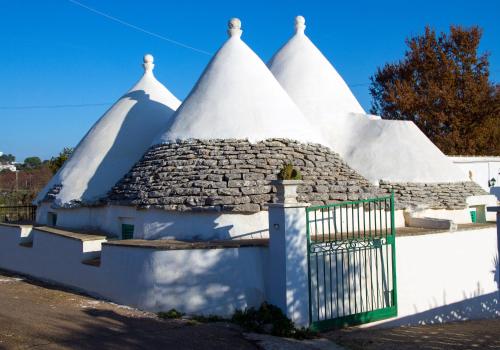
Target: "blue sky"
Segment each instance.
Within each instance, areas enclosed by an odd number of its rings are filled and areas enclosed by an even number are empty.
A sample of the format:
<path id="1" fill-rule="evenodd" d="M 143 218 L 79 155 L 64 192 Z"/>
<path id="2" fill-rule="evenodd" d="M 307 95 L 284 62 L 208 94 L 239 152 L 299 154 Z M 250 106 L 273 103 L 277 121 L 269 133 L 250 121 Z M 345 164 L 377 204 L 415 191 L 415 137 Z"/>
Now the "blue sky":
<path id="1" fill-rule="evenodd" d="M 66 146 L 74 146 L 106 109 L 138 80 L 142 73 L 141 62 L 144 52 L 155 55 L 155 74 L 180 100 L 186 96 L 209 60 L 210 56 L 178 46 L 102 17 L 66 0 L 28 1 L 14 1 L 0 0 L 0 78 L 0 151 L 15 154 L 18 160 L 34 155 L 46 160 Z M 307 34 L 339 71 L 366 110 L 370 108 L 369 79 L 379 65 L 402 58 L 405 37 L 421 33 L 427 23 L 439 31 L 447 30 L 450 24 L 479 25 L 485 30 L 480 50 L 490 52 L 491 76 L 493 81 L 500 81 L 500 0 L 472 1 L 313 1 L 180 1 L 114 1 L 78 0 L 83 4 L 163 36 L 212 53 L 226 40 L 226 23 L 229 17 L 240 17 L 244 28 L 243 39 L 266 63 L 293 32 L 293 19 L 298 14 L 305 15 L 307 23 Z M 72 109 L 60 105 L 100 104 Z M 61 107 L 55 108 L 31 108 L 48 105 Z"/>

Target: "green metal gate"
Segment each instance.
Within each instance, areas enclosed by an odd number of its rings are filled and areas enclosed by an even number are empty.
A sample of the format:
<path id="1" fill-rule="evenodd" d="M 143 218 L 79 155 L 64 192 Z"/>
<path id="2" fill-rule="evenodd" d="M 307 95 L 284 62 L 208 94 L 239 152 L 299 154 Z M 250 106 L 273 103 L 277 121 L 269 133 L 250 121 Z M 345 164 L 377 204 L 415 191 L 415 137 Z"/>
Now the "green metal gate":
<path id="1" fill-rule="evenodd" d="M 312 329 L 321 330 L 371 322 L 397 315 L 395 243 L 394 196 L 392 193 L 391 196 L 364 200 L 337 203 L 324 206 L 314 206 L 306 208 L 309 275 L 309 312 Z"/>

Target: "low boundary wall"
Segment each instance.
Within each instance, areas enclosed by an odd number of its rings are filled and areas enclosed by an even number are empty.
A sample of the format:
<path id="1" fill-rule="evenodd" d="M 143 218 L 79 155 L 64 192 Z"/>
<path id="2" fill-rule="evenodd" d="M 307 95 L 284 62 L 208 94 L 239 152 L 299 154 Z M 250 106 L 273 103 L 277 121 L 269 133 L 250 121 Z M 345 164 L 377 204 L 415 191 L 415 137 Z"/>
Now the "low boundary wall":
<path id="1" fill-rule="evenodd" d="M 167 310 L 173 308 L 195 314 L 216 314 L 224 316 L 230 315 L 237 309 L 259 305 L 265 300 L 264 291 L 264 267 L 267 260 L 267 249 L 256 244 L 252 246 L 238 245 L 231 248 L 196 249 L 171 249 L 115 244 L 106 241 L 101 236 L 94 239 L 88 237 L 80 239 L 55 233 L 53 229 L 0 224 L 0 268 L 24 274 L 81 290 L 89 294 L 123 304 L 151 311 Z M 86 265 L 83 261 L 95 257 L 102 245 L 100 266 Z M 26 236 L 30 236 L 33 240 L 26 242 Z"/>
<path id="2" fill-rule="evenodd" d="M 188 243 L 175 247 L 167 241 L 150 241 L 146 244 L 139 241 L 126 241 L 108 242 L 102 237 L 92 237 L 81 235 L 65 235 L 53 229 L 14 225 L 0 224 L 0 268 L 24 274 L 72 287 L 115 302 L 151 311 L 167 310 L 173 308 L 192 314 L 216 314 L 227 317 L 237 309 L 259 305 L 267 299 L 266 285 L 274 276 L 267 276 L 270 259 L 268 245 L 259 239 L 252 244 L 240 241 L 225 245 L 200 246 L 195 243 Z M 499 272 L 496 227 L 491 227 L 455 232 L 398 237 L 396 241 L 398 297 L 398 317 L 367 326 L 391 326 L 443 322 L 477 318 L 500 317 L 499 296 Z M 100 266 L 88 265 L 81 262 L 100 255 Z"/>
<path id="3" fill-rule="evenodd" d="M 475 319 L 500 317 L 499 267 L 496 226 L 488 228 L 462 231 L 401 237 L 396 238 L 398 309 L 398 317 L 367 325 L 388 327 L 404 325 L 429 324 Z"/>

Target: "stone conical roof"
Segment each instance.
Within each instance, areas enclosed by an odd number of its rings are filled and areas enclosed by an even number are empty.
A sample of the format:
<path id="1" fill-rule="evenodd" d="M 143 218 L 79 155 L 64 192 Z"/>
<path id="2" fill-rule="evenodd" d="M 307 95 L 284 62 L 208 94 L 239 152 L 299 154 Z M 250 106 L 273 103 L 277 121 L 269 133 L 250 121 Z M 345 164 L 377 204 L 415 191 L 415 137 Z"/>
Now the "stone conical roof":
<path id="1" fill-rule="evenodd" d="M 363 109 L 343 79 L 331 64 L 305 34 L 305 19 L 301 16 L 297 16 L 295 23 L 295 33 L 292 37 L 273 57 L 268 65 L 273 74 L 304 114 L 314 116 L 316 122 L 331 122 L 333 118 L 351 113 L 366 113 Z"/>
<path id="2" fill-rule="evenodd" d="M 144 74 L 141 79 L 106 112 L 93 126 L 83 138 L 78 145 L 70 158 L 39 194 L 34 202 L 39 202 L 45 199 L 49 195 L 56 205 L 65 206 L 80 202 L 93 202 L 98 200 L 106 194 L 110 189 L 143 155 L 160 129 L 169 123 L 171 117 L 180 104 L 179 100 L 155 78 L 153 71 L 154 65 L 152 56 L 147 54 L 144 58 Z"/>
<path id="3" fill-rule="evenodd" d="M 321 142 L 321 136 L 310 124 L 260 59 L 241 39 L 241 22 L 237 19 L 232 19 L 229 23 L 229 38 L 213 57 L 191 92 L 173 117 L 172 124 L 156 139 L 156 143 L 190 139 L 247 139 L 251 141 L 257 141 L 275 137 L 287 138 L 300 141 Z"/>

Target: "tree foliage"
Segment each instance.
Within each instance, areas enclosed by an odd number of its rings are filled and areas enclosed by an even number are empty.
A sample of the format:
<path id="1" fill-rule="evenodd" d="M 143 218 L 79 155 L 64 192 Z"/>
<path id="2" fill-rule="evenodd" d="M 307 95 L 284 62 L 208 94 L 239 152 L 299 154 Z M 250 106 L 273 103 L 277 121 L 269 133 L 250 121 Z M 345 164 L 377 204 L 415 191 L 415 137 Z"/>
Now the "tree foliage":
<path id="1" fill-rule="evenodd" d="M 413 121 L 444 153 L 454 155 L 500 155 L 500 85 L 489 82 L 489 64 L 487 52 L 478 56 L 478 48 L 483 31 L 478 27 L 465 28 L 451 25 L 449 34 L 441 33 L 438 37 L 433 29 L 426 27 L 424 35 L 407 38 L 406 43 L 408 47 L 403 59 L 396 63 L 389 63 L 379 69 L 371 79 L 370 93 L 373 99 L 371 113 L 381 115 L 384 119 L 407 120 Z"/>
<path id="2" fill-rule="evenodd" d="M 69 158 L 72 153 L 74 149 L 69 147 L 65 147 L 59 154 L 57 157 L 52 157 L 50 161 L 49 162 L 49 166 L 53 173 L 54 174 L 61 168 L 65 161 Z"/>
<path id="3" fill-rule="evenodd" d="M 26 168 L 31 168 L 31 169 L 40 167 L 42 164 L 42 162 L 40 158 L 35 156 L 31 157 L 27 157 L 24 161 L 24 166 L 28 167 Z"/>
<path id="4" fill-rule="evenodd" d="M 15 162 L 15 156 L 11 154 L 3 154 L 1 155 L 0 156 L 0 163 L 10 163 Z"/>

